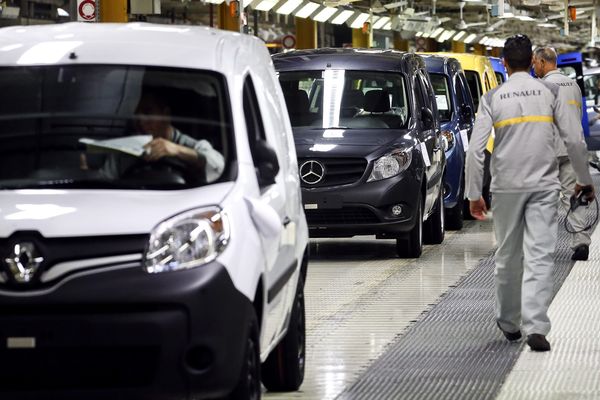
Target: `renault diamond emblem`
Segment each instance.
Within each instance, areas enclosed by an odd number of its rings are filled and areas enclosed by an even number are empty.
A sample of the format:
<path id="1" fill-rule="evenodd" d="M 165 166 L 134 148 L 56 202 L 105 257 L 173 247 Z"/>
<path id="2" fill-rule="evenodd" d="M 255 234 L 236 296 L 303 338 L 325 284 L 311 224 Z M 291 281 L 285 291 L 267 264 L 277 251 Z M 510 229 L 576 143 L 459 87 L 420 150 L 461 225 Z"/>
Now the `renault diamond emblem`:
<path id="1" fill-rule="evenodd" d="M 322 181 L 325 175 L 325 168 L 323 164 L 318 161 L 314 160 L 308 160 L 301 165 L 299 170 L 301 179 L 305 183 L 310 185 L 314 185 Z"/>
<path id="2" fill-rule="evenodd" d="M 35 247 L 32 242 L 22 242 L 14 245 L 11 254 L 4 260 L 8 266 L 9 271 L 14 279 L 18 283 L 27 283 L 31 282 L 44 259 L 37 254 Z"/>

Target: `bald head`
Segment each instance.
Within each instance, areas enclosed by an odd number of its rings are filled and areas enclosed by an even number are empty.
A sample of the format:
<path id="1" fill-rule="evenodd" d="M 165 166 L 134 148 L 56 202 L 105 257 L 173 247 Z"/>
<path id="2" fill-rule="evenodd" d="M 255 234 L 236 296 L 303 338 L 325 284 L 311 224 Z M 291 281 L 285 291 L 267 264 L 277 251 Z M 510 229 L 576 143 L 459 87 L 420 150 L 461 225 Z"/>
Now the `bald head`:
<path id="1" fill-rule="evenodd" d="M 533 55 L 533 61 L 534 71 L 537 76 L 541 78 L 551 71 L 557 69 L 557 56 L 556 52 L 553 48 L 549 47 L 539 47 L 534 50 Z"/>

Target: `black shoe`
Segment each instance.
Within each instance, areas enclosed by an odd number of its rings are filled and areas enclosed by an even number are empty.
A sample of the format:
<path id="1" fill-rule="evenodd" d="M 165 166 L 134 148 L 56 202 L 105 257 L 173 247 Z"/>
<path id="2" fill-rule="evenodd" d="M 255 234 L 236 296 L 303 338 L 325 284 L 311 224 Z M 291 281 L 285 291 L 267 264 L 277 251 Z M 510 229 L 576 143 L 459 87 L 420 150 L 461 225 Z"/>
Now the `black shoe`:
<path id="1" fill-rule="evenodd" d="M 500 326 L 499 322 L 496 322 L 498 327 L 502 332 L 506 339 L 511 342 L 517 341 L 521 339 L 522 337 L 521 331 L 519 330 L 515 332 L 510 332 L 506 331 Z"/>
<path id="2" fill-rule="evenodd" d="M 573 254 L 572 255 L 571 259 L 573 260 L 580 261 L 584 261 L 588 260 L 589 252 L 589 246 L 584 244 L 576 247 Z"/>
<path id="3" fill-rule="evenodd" d="M 540 351 L 538 352 L 550 351 L 551 347 L 545 336 L 540 334 L 532 334 L 527 336 L 527 343 L 532 351 Z"/>

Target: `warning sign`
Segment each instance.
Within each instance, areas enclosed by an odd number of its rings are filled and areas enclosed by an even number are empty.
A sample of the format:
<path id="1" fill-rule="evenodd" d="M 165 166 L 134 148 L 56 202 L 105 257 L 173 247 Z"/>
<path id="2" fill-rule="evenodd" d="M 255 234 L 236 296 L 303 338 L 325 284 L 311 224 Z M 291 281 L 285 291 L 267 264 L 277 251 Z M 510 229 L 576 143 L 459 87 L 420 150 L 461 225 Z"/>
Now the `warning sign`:
<path id="1" fill-rule="evenodd" d="M 95 22 L 97 13 L 96 10 L 96 0 L 77 0 L 77 20 L 80 21 Z"/>
<path id="2" fill-rule="evenodd" d="M 295 36 L 291 35 L 285 35 L 282 39 L 282 47 L 285 49 L 291 49 L 295 48 L 296 43 L 296 39 Z"/>

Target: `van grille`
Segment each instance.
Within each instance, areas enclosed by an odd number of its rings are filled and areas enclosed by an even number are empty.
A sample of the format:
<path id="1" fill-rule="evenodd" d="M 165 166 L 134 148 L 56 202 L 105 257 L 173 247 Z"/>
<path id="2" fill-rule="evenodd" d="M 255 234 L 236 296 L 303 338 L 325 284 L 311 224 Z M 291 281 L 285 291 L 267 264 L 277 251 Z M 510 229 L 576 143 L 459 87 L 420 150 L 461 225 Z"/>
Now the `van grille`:
<path id="1" fill-rule="evenodd" d="M 323 165 L 325 169 L 325 174 L 322 180 L 316 184 L 308 184 L 301 179 L 301 186 L 309 188 L 335 186 L 355 183 L 363 176 L 367 167 L 367 160 L 363 158 L 299 158 L 299 168 L 307 161 L 313 160 L 317 161 Z M 302 175 L 302 171 L 300 171 L 301 177 Z"/>

